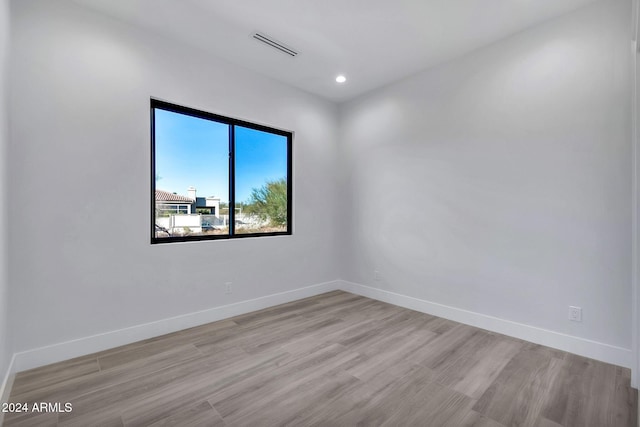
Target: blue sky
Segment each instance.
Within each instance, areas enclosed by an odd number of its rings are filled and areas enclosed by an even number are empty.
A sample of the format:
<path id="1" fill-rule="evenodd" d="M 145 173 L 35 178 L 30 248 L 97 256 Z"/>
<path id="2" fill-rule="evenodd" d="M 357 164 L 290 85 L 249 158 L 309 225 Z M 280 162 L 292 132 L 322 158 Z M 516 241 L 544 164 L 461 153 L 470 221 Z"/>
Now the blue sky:
<path id="1" fill-rule="evenodd" d="M 156 144 L 156 175 L 160 177 L 156 182 L 155 188 L 187 196 L 187 189 L 190 185 L 196 188 L 198 197 L 217 196 L 223 201 L 228 201 L 228 145 L 229 125 L 175 113 L 155 108 Z M 286 159 L 287 151 L 286 137 L 237 126 L 235 131 L 236 137 L 236 202 L 248 201 L 252 188 L 258 188 L 270 181 L 286 177 L 287 165 Z"/>

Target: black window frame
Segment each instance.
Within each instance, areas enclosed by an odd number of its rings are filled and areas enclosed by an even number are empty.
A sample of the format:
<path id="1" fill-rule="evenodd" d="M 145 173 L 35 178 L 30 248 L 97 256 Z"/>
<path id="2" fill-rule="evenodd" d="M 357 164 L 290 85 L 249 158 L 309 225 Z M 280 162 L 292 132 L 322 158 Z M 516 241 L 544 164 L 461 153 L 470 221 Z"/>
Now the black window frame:
<path id="1" fill-rule="evenodd" d="M 283 130 L 275 128 L 200 110 L 152 98 L 150 99 L 151 147 L 151 221 L 150 227 L 151 235 L 151 244 L 216 240 L 226 240 L 242 238 L 279 236 L 292 235 L 293 211 L 292 171 L 293 143 L 293 132 Z M 156 206 L 155 193 L 156 189 L 155 132 L 155 109 L 161 109 L 167 111 L 221 123 L 229 126 L 229 233 L 225 235 L 197 235 L 166 237 L 156 237 L 155 220 Z M 235 220 L 235 126 L 239 126 L 287 137 L 287 227 L 286 231 L 258 233 L 236 233 Z"/>

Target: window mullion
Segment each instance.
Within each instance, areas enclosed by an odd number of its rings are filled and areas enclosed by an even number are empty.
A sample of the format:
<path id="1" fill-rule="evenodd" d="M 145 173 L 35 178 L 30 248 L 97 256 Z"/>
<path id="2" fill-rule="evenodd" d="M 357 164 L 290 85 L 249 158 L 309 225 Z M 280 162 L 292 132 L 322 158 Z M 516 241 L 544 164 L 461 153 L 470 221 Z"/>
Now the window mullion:
<path id="1" fill-rule="evenodd" d="M 229 125 L 229 236 L 235 236 L 235 148 L 235 126 L 232 124 Z"/>

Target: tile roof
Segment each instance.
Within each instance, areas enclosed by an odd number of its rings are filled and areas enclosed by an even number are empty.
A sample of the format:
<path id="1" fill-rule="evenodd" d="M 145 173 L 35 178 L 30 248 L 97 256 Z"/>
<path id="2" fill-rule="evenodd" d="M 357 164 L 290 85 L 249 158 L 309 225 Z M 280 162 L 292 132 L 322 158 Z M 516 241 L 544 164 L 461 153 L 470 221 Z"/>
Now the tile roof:
<path id="1" fill-rule="evenodd" d="M 161 190 L 155 190 L 155 198 L 156 202 L 160 201 L 165 202 L 177 202 L 190 203 L 188 204 L 194 203 L 194 200 L 188 197 Z"/>

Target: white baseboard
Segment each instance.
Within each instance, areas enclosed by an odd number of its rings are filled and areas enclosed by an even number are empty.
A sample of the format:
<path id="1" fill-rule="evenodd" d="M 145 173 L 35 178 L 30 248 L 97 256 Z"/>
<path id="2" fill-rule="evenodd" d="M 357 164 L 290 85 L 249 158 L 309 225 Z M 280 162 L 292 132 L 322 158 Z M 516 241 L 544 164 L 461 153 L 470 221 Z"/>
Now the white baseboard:
<path id="1" fill-rule="evenodd" d="M 453 307 L 440 304 L 347 281 L 341 280 L 339 286 L 342 290 L 399 306 L 444 318 L 535 343 L 624 367 L 632 368 L 632 350 L 535 327 Z"/>
<path id="2" fill-rule="evenodd" d="M 0 385 L 0 403 L 5 402 L 9 402 L 9 397 L 15 375 L 15 355 L 13 355 L 10 361 L 3 379 Z M 0 426 L 3 425 L 4 417 L 4 413 L 0 410 Z"/>
<path id="3" fill-rule="evenodd" d="M 228 318 L 338 289 L 481 328 L 598 360 L 628 368 L 632 367 L 632 350 L 535 327 L 424 300 L 342 280 L 337 280 L 261 297 L 135 326 L 16 353 L 12 359 L 2 385 L 3 400 L 10 389 L 13 376 L 17 372 L 85 355 L 188 328 Z"/>
<path id="4" fill-rule="evenodd" d="M 277 305 L 335 290 L 339 289 L 339 281 L 332 281 L 319 284 L 222 306 L 122 329 L 16 353 L 13 361 L 13 372 L 18 372 L 104 350 L 173 332 L 228 318 Z"/>

